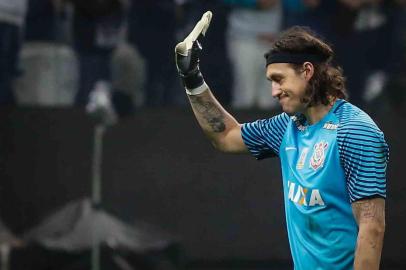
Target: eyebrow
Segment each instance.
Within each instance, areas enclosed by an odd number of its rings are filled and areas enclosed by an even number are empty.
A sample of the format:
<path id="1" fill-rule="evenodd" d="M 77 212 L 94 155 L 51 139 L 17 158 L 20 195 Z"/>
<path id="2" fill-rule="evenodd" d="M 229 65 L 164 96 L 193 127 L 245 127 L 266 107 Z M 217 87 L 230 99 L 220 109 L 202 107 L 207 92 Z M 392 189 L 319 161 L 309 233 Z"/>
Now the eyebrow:
<path id="1" fill-rule="evenodd" d="M 281 74 L 276 73 L 272 73 L 269 77 L 267 75 L 267 79 L 270 81 L 274 80 L 278 80 L 279 78 L 279 80 L 283 78 L 283 75 Z"/>

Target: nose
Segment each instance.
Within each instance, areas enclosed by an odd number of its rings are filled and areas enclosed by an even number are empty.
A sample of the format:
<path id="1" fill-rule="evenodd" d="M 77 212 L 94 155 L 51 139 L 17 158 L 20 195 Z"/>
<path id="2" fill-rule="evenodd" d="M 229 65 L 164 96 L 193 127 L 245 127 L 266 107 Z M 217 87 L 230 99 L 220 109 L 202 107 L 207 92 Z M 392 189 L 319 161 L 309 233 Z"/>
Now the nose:
<path id="1" fill-rule="evenodd" d="M 271 88 L 271 93 L 273 98 L 278 98 L 282 93 L 280 86 L 280 84 L 276 82 L 272 81 Z"/>

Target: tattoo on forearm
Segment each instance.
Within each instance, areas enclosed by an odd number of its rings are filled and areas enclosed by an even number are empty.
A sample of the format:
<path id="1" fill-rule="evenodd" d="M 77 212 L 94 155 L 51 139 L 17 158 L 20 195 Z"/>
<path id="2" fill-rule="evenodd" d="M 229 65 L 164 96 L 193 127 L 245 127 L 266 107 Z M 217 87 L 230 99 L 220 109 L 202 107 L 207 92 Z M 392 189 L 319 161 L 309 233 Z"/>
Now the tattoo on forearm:
<path id="1" fill-rule="evenodd" d="M 370 200 L 364 200 L 366 201 L 361 201 L 354 203 L 354 210 L 357 218 L 359 222 L 361 222 L 371 220 L 384 220 L 385 212 L 384 205 L 380 204 Z"/>
<path id="2" fill-rule="evenodd" d="M 380 198 L 374 198 L 370 199 L 367 199 L 355 202 L 352 205 L 355 217 L 359 226 L 354 263 L 354 269 L 379 269 L 379 266 L 383 243 L 385 227 L 385 201 Z"/>
<path id="3" fill-rule="evenodd" d="M 211 101 L 207 101 L 203 100 L 203 98 L 195 96 L 191 96 L 190 99 L 193 106 L 198 113 L 206 120 L 208 124 L 211 128 L 213 132 L 219 133 L 225 131 L 226 127 L 224 120 L 224 116 L 220 109 Z"/>

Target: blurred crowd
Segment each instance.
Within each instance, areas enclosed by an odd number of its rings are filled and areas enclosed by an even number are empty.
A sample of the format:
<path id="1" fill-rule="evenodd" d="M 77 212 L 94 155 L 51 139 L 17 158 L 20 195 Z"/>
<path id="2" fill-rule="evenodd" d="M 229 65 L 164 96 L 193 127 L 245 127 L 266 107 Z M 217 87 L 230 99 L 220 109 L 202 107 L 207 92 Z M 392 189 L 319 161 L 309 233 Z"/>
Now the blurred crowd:
<path id="1" fill-rule="evenodd" d="M 183 106 L 188 103 L 177 75 L 173 59 L 175 44 L 184 38 L 204 11 L 212 9 L 214 16 L 211 27 L 203 43 L 204 51 L 201 67 L 208 83 L 224 105 L 239 109 L 273 109 L 277 105 L 270 94 L 270 84 L 266 82 L 263 56 L 276 36 L 290 25 L 307 25 L 332 44 L 336 54 L 336 63 L 343 68 L 347 81 L 347 88 L 351 101 L 361 107 L 383 97 L 387 98 L 393 106 L 401 106 L 405 98 L 406 78 L 406 0 L 85 0 L 1 0 L 0 5 L 0 106 L 70 106 L 85 107 L 89 102 L 89 95 L 95 91 L 105 91 L 111 99 L 112 104 L 120 116 L 129 115 L 139 108 L 163 106 Z"/>

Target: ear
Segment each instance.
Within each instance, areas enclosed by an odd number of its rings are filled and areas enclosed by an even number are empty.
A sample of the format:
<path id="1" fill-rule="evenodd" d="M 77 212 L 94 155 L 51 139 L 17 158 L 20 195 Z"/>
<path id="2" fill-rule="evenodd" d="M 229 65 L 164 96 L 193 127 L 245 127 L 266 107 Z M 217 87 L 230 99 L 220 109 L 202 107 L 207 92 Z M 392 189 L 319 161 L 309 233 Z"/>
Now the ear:
<path id="1" fill-rule="evenodd" d="M 303 73 L 305 77 L 305 78 L 308 82 L 312 77 L 314 73 L 314 67 L 312 63 L 310 62 L 305 62 L 303 65 Z"/>

